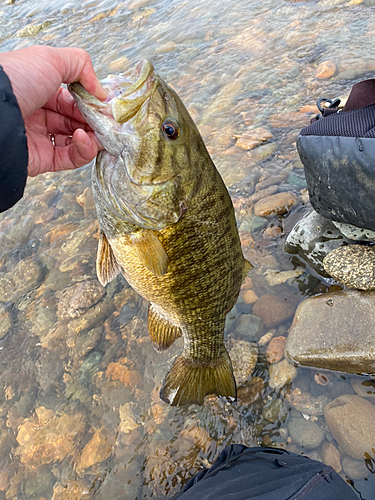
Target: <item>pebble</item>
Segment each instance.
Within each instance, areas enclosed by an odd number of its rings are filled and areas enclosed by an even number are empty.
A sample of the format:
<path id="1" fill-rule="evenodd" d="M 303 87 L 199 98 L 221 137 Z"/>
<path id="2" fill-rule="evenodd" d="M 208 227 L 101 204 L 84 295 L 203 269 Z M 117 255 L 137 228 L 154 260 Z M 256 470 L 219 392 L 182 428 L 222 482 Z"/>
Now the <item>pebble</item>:
<path id="1" fill-rule="evenodd" d="M 60 319 L 70 319 L 79 317 L 87 310 L 99 302 L 105 294 L 105 288 L 96 280 L 90 280 L 88 281 L 81 282 L 56 293 L 56 296 L 59 300 L 57 307 L 57 313 Z"/>
<path id="2" fill-rule="evenodd" d="M 83 450 L 77 464 L 77 469 L 82 470 L 87 469 L 93 465 L 107 459 L 112 454 L 112 450 L 115 442 L 115 432 L 104 427 L 99 428 L 101 429 L 96 430 L 91 439 L 86 445 Z"/>
<path id="3" fill-rule="evenodd" d="M 317 384 L 321 386 L 327 386 L 331 381 L 333 377 L 333 375 L 332 374 L 327 372 L 327 373 L 316 372 L 314 375 L 314 379 Z"/>
<path id="4" fill-rule="evenodd" d="M 287 339 L 282 336 L 272 338 L 268 345 L 266 352 L 266 358 L 269 363 L 276 363 L 282 360 L 284 356 L 284 351 Z"/>
<path id="5" fill-rule="evenodd" d="M 325 405 L 329 403 L 331 399 L 325 394 L 319 395 L 315 397 L 308 392 L 302 392 L 299 388 L 295 388 L 290 394 L 286 394 L 285 398 L 293 409 L 295 409 L 300 412 L 307 415 L 318 416 L 323 415 Z"/>
<path id="6" fill-rule="evenodd" d="M 256 301 L 253 307 L 253 315 L 260 317 L 267 328 L 273 328 L 293 316 L 296 307 L 296 303 L 293 297 L 285 297 L 274 295 L 264 294 Z"/>
<path id="7" fill-rule="evenodd" d="M 350 246 L 340 247 L 333 250 L 324 258 L 323 263 L 325 271 L 336 280 L 342 284 L 354 289 L 365 290 L 375 290 L 375 250 L 372 246 L 356 245 L 348 245 Z"/>
<path id="8" fill-rule="evenodd" d="M 106 376 L 110 379 L 115 381 L 116 380 L 120 381 L 122 384 L 128 387 L 134 387 L 138 385 L 141 381 L 141 375 L 136 371 L 130 369 L 124 364 L 120 362 L 113 362 L 108 365 L 106 372 Z"/>
<path id="9" fill-rule="evenodd" d="M 244 384 L 248 381 L 252 374 L 256 365 L 258 357 L 258 345 L 245 341 L 236 341 L 232 348 L 231 348 L 229 352 L 232 363 L 233 371 L 237 386 L 240 386 Z"/>
<path id="10" fill-rule="evenodd" d="M 246 131 L 243 135 L 239 136 L 239 137 L 235 145 L 245 150 L 249 150 L 265 142 L 269 139 L 273 137 L 273 134 L 268 130 L 264 128 L 258 128 L 256 129 L 251 129 Z"/>
<path id="11" fill-rule="evenodd" d="M 279 390 L 289 383 L 294 380 L 297 375 L 297 369 L 293 366 L 285 359 L 278 363 L 272 364 L 269 369 L 269 386 L 273 389 Z"/>
<path id="12" fill-rule="evenodd" d="M 0 304 L 0 339 L 1 339 L 7 334 L 10 329 L 12 325 L 12 317 L 10 312 L 8 308 L 2 304 Z"/>
<path id="13" fill-rule="evenodd" d="M 324 438 L 324 434 L 322 429 L 318 425 L 311 421 L 303 418 L 292 417 L 288 424 L 288 428 L 291 439 L 297 444 L 302 447 L 308 449 L 317 448 L 322 442 Z"/>
<path id="14" fill-rule="evenodd" d="M 364 398 L 374 398 L 375 396 L 375 380 L 371 379 L 364 380 L 362 379 L 351 379 L 351 385 L 356 394 Z"/>
<path id="15" fill-rule="evenodd" d="M 326 440 L 322 442 L 319 451 L 321 456 L 324 463 L 332 467 L 337 473 L 341 473 L 342 467 L 340 457 L 340 453 L 334 444 L 329 442 Z"/>
<path id="16" fill-rule="evenodd" d="M 258 343 L 259 346 L 263 346 L 268 344 L 275 334 L 276 330 L 271 330 L 261 337 Z"/>
<path id="17" fill-rule="evenodd" d="M 255 303 L 258 298 L 257 294 L 252 290 L 246 290 L 242 295 L 244 302 L 248 304 L 251 304 Z M 1 311 L 0 314 L 1 316 Z"/>
<path id="18" fill-rule="evenodd" d="M 287 412 L 285 405 L 282 399 L 272 399 L 270 404 L 266 404 L 263 408 L 262 413 L 264 418 L 269 421 L 273 423 L 277 421 L 284 421 L 286 416 Z"/>
<path id="19" fill-rule="evenodd" d="M 251 340 L 258 340 L 258 335 L 260 331 L 261 325 L 261 319 L 257 315 L 249 314 L 241 314 L 238 318 L 235 324 L 235 330 L 241 335 Z"/>
<path id="20" fill-rule="evenodd" d="M 284 215 L 288 213 L 293 206 L 297 204 L 297 199 L 295 195 L 287 192 L 283 192 L 272 195 L 260 200 L 255 204 L 254 209 L 254 213 L 256 216 L 269 217 L 276 215 Z"/>
<path id="21" fill-rule="evenodd" d="M 370 473 L 369 469 L 367 468 L 364 460 L 356 460 L 349 456 L 344 456 L 342 460 L 342 467 L 344 471 L 347 476 L 355 480 L 361 480 L 367 477 Z"/>
<path id="22" fill-rule="evenodd" d="M 315 74 L 316 78 L 321 79 L 327 79 L 333 76 L 336 72 L 336 64 L 331 60 L 327 60 L 322 62 L 317 66 Z"/>
<path id="23" fill-rule="evenodd" d="M 110 62 L 109 66 L 109 70 L 119 72 L 123 72 L 127 69 L 129 65 L 129 61 L 128 58 L 123 56 Z M 94 209 L 95 208 L 95 204 L 91 205 Z M 86 214 L 87 209 L 84 208 Z"/>
<path id="24" fill-rule="evenodd" d="M 250 381 L 238 388 L 237 396 L 239 401 L 243 404 L 249 405 L 255 402 L 262 395 L 264 386 L 264 382 L 262 378 L 258 377 L 252 377 Z"/>
<path id="25" fill-rule="evenodd" d="M 331 433 L 338 443 L 341 449 L 347 454 L 353 458 L 359 460 L 364 458 L 366 453 L 374 457 L 375 443 L 375 406 L 365 399 L 355 395 L 344 395 L 337 398 L 326 405 L 324 409 L 324 416 L 328 427 Z"/>
<path id="26" fill-rule="evenodd" d="M 41 270 L 37 262 L 31 258 L 22 260 L 9 272 L 0 277 L 0 293 L 2 302 L 14 302 L 28 292 L 37 287 L 41 273 Z"/>
<path id="27" fill-rule="evenodd" d="M 7 488 L 9 484 L 9 474 L 5 470 L 1 470 L 3 471 L 0 471 L 0 491 L 5 491 Z"/>
<path id="28" fill-rule="evenodd" d="M 282 284 L 291 279 L 297 278 L 306 272 L 304 269 L 295 269 L 293 270 L 285 271 L 281 271 L 267 270 L 265 273 L 266 279 L 270 286 L 276 286 Z M 281 228 L 278 228 L 280 231 L 281 232 Z"/>

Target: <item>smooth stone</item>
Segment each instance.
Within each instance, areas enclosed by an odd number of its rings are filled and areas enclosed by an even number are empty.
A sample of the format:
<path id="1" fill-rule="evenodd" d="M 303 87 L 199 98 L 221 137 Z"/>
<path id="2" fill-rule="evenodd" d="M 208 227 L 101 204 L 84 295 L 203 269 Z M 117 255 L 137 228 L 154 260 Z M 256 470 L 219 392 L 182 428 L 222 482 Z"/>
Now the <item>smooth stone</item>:
<path id="1" fill-rule="evenodd" d="M 273 399 L 270 404 L 264 405 L 262 413 L 265 419 L 273 423 L 277 421 L 284 421 L 287 414 L 287 410 L 283 401 L 284 400 L 277 398 L 279 399 Z"/>
<path id="2" fill-rule="evenodd" d="M 322 443 L 319 450 L 321 456 L 324 463 L 332 467 L 337 473 L 341 473 L 342 467 L 340 457 L 340 453 L 334 444 L 329 442 L 325 440 Z"/>
<path id="3" fill-rule="evenodd" d="M 285 242 L 284 249 L 287 253 L 293 254 L 297 254 L 300 259 L 307 264 L 320 275 L 325 277 L 329 277 L 323 266 L 323 259 L 329 252 L 342 245 L 354 243 L 353 241 L 346 238 L 334 225 L 331 221 L 312 210 L 312 211 L 299 220 L 287 237 Z"/>
<path id="4" fill-rule="evenodd" d="M 367 454 L 374 457 L 375 451 L 375 406 L 365 399 L 355 395 L 344 395 L 337 398 L 326 405 L 324 409 L 324 415 L 326 423 L 331 433 L 343 451 L 348 455 L 357 460 L 364 459 Z"/>
<path id="5" fill-rule="evenodd" d="M 256 401 L 262 394 L 264 386 L 264 382 L 262 378 L 258 377 L 252 377 L 251 380 L 244 385 L 239 388 L 237 393 L 238 399 L 241 403 L 249 405 Z"/>
<path id="6" fill-rule="evenodd" d="M 299 388 L 295 388 L 290 394 L 286 394 L 285 397 L 291 407 L 296 410 L 304 414 L 309 415 L 318 416 L 323 415 L 325 406 L 331 400 L 326 394 L 322 394 L 316 397 L 308 392 L 302 392 Z"/>
<path id="7" fill-rule="evenodd" d="M 351 245 L 349 246 L 337 248 L 329 253 L 324 259 L 323 263 L 325 271 L 337 281 L 351 288 L 362 290 L 375 290 L 375 250 L 373 247 L 360 245 Z"/>
<path id="8" fill-rule="evenodd" d="M 308 449 L 317 448 L 322 442 L 324 438 L 324 434 L 322 429 L 315 423 L 310 421 L 303 418 L 298 418 L 294 417 L 289 420 L 288 428 L 291 439 L 300 446 Z"/>
<path id="9" fill-rule="evenodd" d="M 279 325 L 279 324 L 293 316 L 297 304 L 292 296 L 286 297 L 275 295 L 264 294 L 256 301 L 253 307 L 253 314 L 261 318 L 267 328 L 272 328 Z"/>
<path id="10" fill-rule="evenodd" d="M 375 373 L 375 292 L 363 292 L 355 290 L 348 290 L 319 295 L 304 300 L 298 307 L 294 316 L 287 341 L 285 352 L 287 358 L 299 365 L 350 373 Z"/>
<path id="11" fill-rule="evenodd" d="M 269 369 L 269 386 L 273 389 L 279 390 L 289 383 L 294 380 L 297 375 L 297 369 L 293 366 L 285 359 L 278 363 L 272 364 Z"/>
<path id="12" fill-rule="evenodd" d="M 248 381 L 252 374 L 256 365 L 258 357 L 258 346 L 249 342 L 245 341 L 237 341 L 230 350 L 230 358 L 232 362 L 233 371 L 237 386 L 243 385 Z"/>
<path id="13" fill-rule="evenodd" d="M 369 379 L 364 380 L 362 379 L 352 379 L 351 381 L 351 385 L 356 394 L 362 397 L 367 398 L 374 398 L 375 396 L 375 380 Z"/>
<path id="14" fill-rule="evenodd" d="M 282 360 L 284 356 L 284 351 L 286 343 L 287 337 L 279 336 L 271 339 L 267 347 L 266 352 L 266 358 L 269 363 L 276 363 Z"/>
<path id="15" fill-rule="evenodd" d="M 289 212 L 292 206 L 297 205 L 297 199 L 295 195 L 291 193 L 287 192 L 283 192 L 272 195 L 260 200 L 255 204 L 254 209 L 254 214 L 257 216 L 268 217 L 276 215 L 284 215 Z"/>
<path id="16" fill-rule="evenodd" d="M 336 64 L 331 60 L 327 60 L 322 62 L 317 66 L 315 73 L 315 77 L 319 79 L 327 79 L 331 77 L 335 74 L 336 70 Z"/>
<path id="17" fill-rule="evenodd" d="M 332 222 L 346 238 L 357 241 L 375 241 L 375 231 L 373 231 L 358 227 L 353 225 L 332 221 Z"/>
<path id="18" fill-rule="evenodd" d="M 367 468 L 364 460 L 355 460 L 349 456 L 345 456 L 342 460 L 342 466 L 344 471 L 346 475 L 353 479 L 357 480 L 361 480 L 368 476 L 370 473 L 369 469 Z"/>
<path id="19" fill-rule="evenodd" d="M 258 336 L 260 331 L 261 325 L 261 319 L 255 315 L 251 314 L 241 314 L 238 318 L 235 325 L 235 330 L 241 335 L 245 337 L 250 340 L 258 340 Z"/>

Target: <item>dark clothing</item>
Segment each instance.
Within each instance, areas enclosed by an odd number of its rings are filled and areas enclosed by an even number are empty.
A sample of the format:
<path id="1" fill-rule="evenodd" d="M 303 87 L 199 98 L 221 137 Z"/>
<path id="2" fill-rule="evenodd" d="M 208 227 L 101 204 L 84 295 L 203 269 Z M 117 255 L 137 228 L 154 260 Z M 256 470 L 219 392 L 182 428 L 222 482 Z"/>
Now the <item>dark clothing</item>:
<path id="1" fill-rule="evenodd" d="M 194 476 L 172 500 L 176 500 L 275 500 L 358 500 L 357 495 L 331 467 L 299 455 L 275 448 L 256 447 L 252 448 L 237 444 L 225 448 L 210 469 L 205 469 Z"/>
<path id="2" fill-rule="evenodd" d="M 24 123 L 18 103 L 14 95 L 10 81 L 0 65 L 0 152 L 1 156 L 0 163 L 0 212 L 7 210 L 22 198 L 27 178 L 28 152 L 27 141 Z"/>

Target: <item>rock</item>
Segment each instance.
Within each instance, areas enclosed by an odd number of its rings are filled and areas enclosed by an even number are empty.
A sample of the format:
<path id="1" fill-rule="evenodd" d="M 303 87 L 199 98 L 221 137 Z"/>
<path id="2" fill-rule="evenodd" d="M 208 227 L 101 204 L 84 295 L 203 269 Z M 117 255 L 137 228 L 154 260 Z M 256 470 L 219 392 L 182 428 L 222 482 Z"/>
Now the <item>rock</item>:
<path id="1" fill-rule="evenodd" d="M 273 137 L 273 134 L 268 130 L 264 128 L 259 128 L 255 129 L 251 129 L 246 131 L 243 135 L 234 137 L 239 137 L 235 145 L 245 150 L 253 149 L 255 147 Z"/>
<path id="2" fill-rule="evenodd" d="M 129 61 L 127 57 L 123 56 L 110 62 L 108 67 L 110 71 L 123 72 L 127 69 L 129 65 Z M 95 209 L 95 204 L 94 207 Z"/>
<path id="3" fill-rule="evenodd" d="M 269 375 L 270 377 L 269 382 L 269 386 L 273 389 L 279 390 L 287 384 L 291 382 L 297 376 L 297 371 L 295 367 L 289 364 L 287 360 L 284 360 L 278 363 L 271 365 L 269 369 Z"/>
<path id="4" fill-rule="evenodd" d="M 324 434 L 321 428 L 315 423 L 305 419 L 304 418 L 292 417 L 288 424 L 288 428 L 291 439 L 297 444 L 302 447 L 308 449 L 317 448 L 322 442 L 324 438 Z"/>
<path id="5" fill-rule="evenodd" d="M 271 330 L 261 337 L 258 343 L 259 346 L 263 346 L 268 344 L 275 334 L 276 330 Z"/>
<path id="6" fill-rule="evenodd" d="M 252 374 L 256 365 L 258 357 L 258 346 L 249 342 L 245 341 L 236 341 L 232 348 L 231 348 L 229 352 L 232 363 L 233 371 L 237 386 L 241 386 L 248 381 Z"/>
<path id="7" fill-rule="evenodd" d="M 252 304 L 255 303 L 258 298 L 257 294 L 252 290 L 246 290 L 242 295 L 244 302 L 248 304 Z"/>
<path id="8" fill-rule="evenodd" d="M 344 471 L 346 475 L 353 479 L 357 480 L 361 480 L 368 476 L 370 473 L 369 469 L 368 469 L 364 460 L 355 460 L 349 456 L 345 456 L 342 460 L 342 466 Z"/>
<path id="9" fill-rule="evenodd" d="M 323 266 L 323 259 L 329 252 L 342 245 L 354 243 L 342 235 L 340 231 L 335 227 L 331 221 L 323 217 L 313 210 L 303 217 L 293 228 L 287 237 L 285 242 L 284 249 L 287 253 L 293 254 L 297 254 L 300 259 L 305 262 L 320 275 L 325 277 L 329 277 Z"/>
<path id="10" fill-rule="evenodd" d="M 282 336 L 278 336 L 280 337 L 276 337 L 272 338 L 267 348 L 266 353 L 266 357 L 268 362 L 271 363 L 276 363 L 280 361 L 284 356 L 284 351 L 286 343 L 286 338 Z"/>
<path id="11" fill-rule="evenodd" d="M 307 415 L 318 416 L 323 415 L 325 405 L 329 403 L 331 399 L 326 395 L 323 394 L 315 397 L 308 392 L 302 392 L 299 388 L 295 388 L 290 394 L 286 394 L 285 397 L 291 407 L 300 412 Z"/>
<path id="12" fill-rule="evenodd" d="M 344 247 L 340 247 L 333 250 L 324 258 L 323 263 L 325 271 L 331 276 L 342 284 L 354 289 L 367 290 L 375 290 L 375 250 L 372 246 L 354 245 Z"/>
<path id="13" fill-rule="evenodd" d="M 2 302 L 13 302 L 19 299 L 25 294 L 38 286 L 41 271 L 39 266 L 35 260 L 31 258 L 22 260 L 10 271 L 0 277 L 0 294 Z"/>
<path id="14" fill-rule="evenodd" d="M 342 469 L 340 458 L 340 453 L 338 449 L 331 443 L 325 440 L 321 445 L 319 451 L 323 461 L 325 464 L 330 466 L 338 473 L 340 473 Z"/>
<path id="15" fill-rule="evenodd" d="M 57 313 L 59 318 L 63 320 L 80 317 L 85 311 L 99 302 L 105 293 L 104 287 L 96 280 L 90 280 L 88 281 L 81 282 L 56 293 L 56 296 L 59 300 L 57 307 Z"/>
<path id="16" fill-rule="evenodd" d="M 257 337 L 260 331 L 261 325 L 261 319 L 255 315 L 251 314 L 241 314 L 238 318 L 235 325 L 235 330 L 241 335 L 251 340 L 257 340 Z"/>
<path id="17" fill-rule="evenodd" d="M 6 489 L 9 485 L 9 475 L 5 470 L 1 470 L 3 471 L 0 471 L 0 491 L 5 491 Z"/>
<path id="18" fill-rule="evenodd" d="M 115 433 L 102 426 L 100 429 L 96 430 L 90 441 L 86 445 L 82 451 L 80 458 L 77 465 L 78 470 L 86 469 L 97 463 L 107 459 L 111 455 L 115 440 Z"/>
<path id="19" fill-rule="evenodd" d="M 92 497 L 90 490 L 90 486 L 92 486 L 79 481 L 69 480 L 66 485 L 58 482 L 54 485 L 53 495 L 51 500 L 90 500 Z"/>
<path id="20" fill-rule="evenodd" d="M 52 23 L 52 21 L 45 21 L 41 24 L 37 25 L 28 25 L 23 28 L 23 29 L 19 30 L 16 34 L 17 37 L 34 37 L 38 35 L 40 31 L 44 29 L 49 27 Z"/>
<path id="21" fill-rule="evenodd" d="M 317 66 L 315 74 L 316 78 L 321 79 L 327 79 L 331 77 L 335 74 L 336 70 L 336 66 L 334 62 L 331 60 L 326 60 L 321 63 Z"/>
<path id="22" fill-rule="evenodd" d="M 298 306 L 290 329 L 285 351 L 286 357 L 298 364 L 328 370 L 333 370 L 350 373 L 374 373 L 375 351 L 375 332 L 373 327 L 375 320 L 375 292 L 362 292 L 354 290 L 350 290 L 319 295 L 307 299 Z"/>
<path id="23" fill-rule="evenodd" d="M 336 222 L 332 221 L 336 228 L 347 238 L 351 240 L 360 241 L 375 241 L 375 231 L 373 231 L 358 227 L 353 225 Z"/>
<path id="24" fill-rule="evenodd" d="M 26 480 L 23 484 L 23 488 L 26 496 L 29 497 L 39 498 L 43 495 L 44 497 L 48 491 L 52 490 L 52 486 L 55 482 L 55 478 L 51 471 L 44 466 L 37 469 L 37 474 L 33 477 Z"/>
<path id="25" fill-rule="evenodd" d="M 284 421 L 287 413 L 283 400 L 278 398 L 271 400 L 270 404 L 266 404 L 263 408 L 262 414 L 265 419 L 273 423 L 277 421 Z"/>
<path id="26" fill-rule="evenodd" d="M 12 318 L 10 312 L 8 308 L 2 304 L 0 304 L 0 339 L 1 339 L 7 334 L 10 329 L 12 325 Z"/>
<path id="27" fill-rule="evenodd" d="M 314 379 L 317 384 L 321 386 L 327 386 L 331 381 L 333 377 L 332 373 L 327 373 L 329 372 L 324 373 L 320 372 L 316 372 L 314 375 Z"/>
<path id="28" fill-rule="evenodd" d="M 264 382 L 262 378 L 258 377 L 252 377 L 250 381 L 238 388 L 237 395 L 239 401 L 243 404 L 249 405 L 256 401 L 262 394 L 264 386 Z"/>
<path id="29" fill-rule="evenodd" d="M 355 395 L 344 395 L 337 398 L 326 405 L 324 409 L 324 416 L 328 427 L 330 431 L 342 450 L 351 457 L 358 460 L 364 459 L 366 454 L 371 456 L 375 456 L 375 406 L 365 399 Z"/>
<path id="30" fill-rule="evenodd" d="M 120 406 L 119 411 L 120 420 L 119 431 L 125 434 L 129 433 L 140 426 L 141 424 L 137 422 L 135 418 L 133 409 L 134 407 L 134 403 L 125 403 L 124 405 Z"/>
<path id="31" fill-rule="evenodd" d="M 292 317 L 296 307 L 296 303 L 293 297 L 284 297 L 266 294 L 260 297 L 255 303 L 253 307 L 253 314 L 257 316 L 263 320 L 264 324 L 267 328 L 271 328 L 275 327 L 284 321 Z"/>
<path id="32" fill-rule="evenodd" d="M 331 395 L 333 399 L 334 399 L 345 394 L 352 394 L 354 395 L 355 393 L 352 388 L 348 383 L 344 382 L 337 382 L 335 379 L 335 382 L 331 388 Z"/>
<path id="33" fill-rule="evenodd" d="M 255 204 L 254 209 L 254 214 L 257 216 L 268 217 L 276 215 L 285 215 L 289 211 L 291 207 L 297 204 L 297 199 L 295 195 L 291 193 L 286 192 L 282 192 L 270 196 L 260 200 Z"/>
<path id="34" fill-rule="evenodd" d="M 134 387 L 141 382 L 141 375 L 136 371 L 130 369 L 124 364 L 120 361 L 121 362 L 113 362 L 109 364 L 106 371 L 106 375 L 109 379 L 113 380 L 117 380 L 126 386 L 130 387 Z"/>
<path id="35" fill-rule="evenodd" d="M 375 380 L 371 379 L 370 380 L 356 379 L 351 379 L 351 385 L 354 390 L 356 394 L 364 398 L 374 398 L 375 396 Z"/>
<path id="36" fill-rule="evenodd" d="M 306 271 L 302 269 L 295 269 L 293 270 L 285 271 L 281 271 L 267 270 L 265 273 L 266 279 L 270 286 L 276 286 L 285 283 L 287 280 L 299 277 Z M 266 228 L 269 229 L 271 228 Z"/>

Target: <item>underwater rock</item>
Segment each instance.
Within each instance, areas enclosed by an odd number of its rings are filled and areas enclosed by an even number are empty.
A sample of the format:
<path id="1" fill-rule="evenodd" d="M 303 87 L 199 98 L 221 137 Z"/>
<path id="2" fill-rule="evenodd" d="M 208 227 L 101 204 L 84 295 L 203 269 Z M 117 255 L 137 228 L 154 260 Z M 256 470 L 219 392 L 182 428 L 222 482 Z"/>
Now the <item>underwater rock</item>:
<path id="1" fill-rule="evenodd" d="M 312 211 L 299 220 L 287 237 L 285 242 L 284 249 L 287 253 L 293 254 L 297 254 L 300 259 L 305 262 L 320 275 L 325 277 L 329 277 L 323 266 L 323 259 L 329 252 L 340 246 L 354 243 L 344 236 L 334 225 L 331 221 L 312 210 Z"/>
<path id="2" fill-rule="evenodd" d="M 41 272 L 41 270 L 37 262 L 31 258 L 22 260 L 10 271 L 0 277 L 0 294 L 2 302 L 13 302 L 22 297 L 26 293 L 37 287 Z"/>
<path id="3" fill-rule="evenodd" d="M 351 288 L 362 290 L 375 290 L 375 250 L 372 246 L 354 245 L 350 245 L 345 247 L 339 247 L 332 251 L 324 258 L 323 263 L 325 271 L 337 281 Z"/>
<path id="4" fill-rule="evenodd" d="M 78 318 L 83 312 L 99 302 L 105 293 L 104 287 L 96 280 L 87 281 L 81 282 L 56 293 L 56 296 L 59 300 L 57 307 L 57 313 L 59 318 L 63 320 L 66 319 Z"/>
<path id="5" fill-rule="evenodd" d="M 256 401 L 261 395 L 263 391 L 264 386 L 264 382 L 262 378 L 258 377 L 252 377 L 250 381 L 245 384 L 238 389 L 237 396 L 240 403 L 244 404 L 249 405 Z"/>
<path id="6" fill-rule="evenodd" d="M 318 416 L 323 415 L 325 405 L 331 400 L 327 395 L 323 394 L 315 397 L 308 392 L 302 392 L 299 388 L 295 388 L 290 394 L 286 394 L 285 397 L 291 407 L 300 412 L 304 414 L 309 415 Z"/>
<path id="7" fill-rule="evenodd" d="M 233 371 L 237 386 L 240 386 L 244 384 L 248 381 L 252 374 L 256 365 L 258 357 L 258 346 L 249 342 L 245 341 L 236 341 L 232 348 L 229 350 L 230 358 L 232 363 Z"/>
<path id="8" fill-rule="evenodd" d="M 295 367 L 288 363 L 286 359 L 278 363 L 272 364 L 269 369 L 269 375 L 270 377 L 269 382 L 269 386 L 273 389 L 279 390 L 280 389 L 292 381 L 297 376 L 297 371 Z"/>
<path id="9" fill-rule="evenodd" d="M 321 456 L 324 463 L 332 467 L 337 473 L 341 473 L 342 467 L 340 457 L 340 453 L 334 444 L 329 442 L 325 440 L 322 443 L 319 450 Z"/>
<path id="10" fill-rule="evenodd" d="M 375 320 L 375 292 L 363 292 L 355 290 L 349 290 L 318 295 L 305 300 L 298 306 L 290 329 L 285 350 L 286 357 L 298 364 L 322 369 L 353 373 L 375 373 L 375 332 L 373 327 Z"/>
<path id="11" fill-rule="evenodd" d="M 324 438 L 324 434 L 322 430 L 318 425 L 311 421 L 303 418 L 292 417 L 289 422 L 288 427 L 289 433 L 292 440 L 300 446 L 304 448 L 310 449 L 318 447 L 322 442 Z"/>
<path id="12" fill-rule="evenodd" d="M 358 395 L 365 398 L 374 398 L 375 396 L 375 380 L 371 379 L 353 379 L 350 381 L 352 387 L 357 395 Z"/>
<path id="13" fill-rule="evenodd" d="M 267 347 L 266 354 L 267 361 L 270 363 L 276 363 L 282 360 L 284 356 L 284 351 L 287 339 L 282 336 L 272 338 Z"/>
<path id="14" fill-rule="evenodd" d="M 7 334 L 10 329 L 12 325 L 12 318 L 9 310 L 4 305 L 0 304 L 0 339 L 1 339 Z"/>
<path id="15" fill-rule="evenodd" d="M 345 456 L 342 460 L 342 466 L 344 471 L 346 475 L 353 479 L 358 480 L 364 479 L 366 477 L 370 474 L 369 470 L 366 466 L 365 460 L 355 460 L 349 456 Z"/>
<path id="16" fill-rule="evenodd" d="M 263 320 L 264 324 L 267 328 L 272 328 L 279 325 L 279 324 L 293 316 L 297 304 L 292 296 L 286 297 L 275 295 L 264 294 L 256 301 L 253 307 L 253 314 Z"/>
<path id="17" fill-rule="evenodd" d="M 365 399 L 355 395 L 344 395 L 337 398 L 326 405 L 324 409 L 324 416 L 328 427 L 330 431 L 342 450 L 351 457 L 358 460 L 365 458 L 365 454 L 375 457 L 375 406 Z"/>
<path id="18" fill-rule="evenodd" d="M 115 440 L 115 432 L 104 427 L 99 428 L 101 429 L 96 430 L 90 441 L 86 445 L 83 450 L 79 461 L 77 465 L 78 470 L 83 470 L 88 468 L 95 464 L 107 459 L 111 455 Z"/>
<path id="19" fill-rule="evenodd" d="M 293 206 L 297 204 L 297 199 L 295 195 L 291 193 L 287 192 L 283 192 L 272 195 L 260 200 L 255 204 L 254 209 L 254 214 L 257 216 L 266 217 L 270 217 L 276 215 L 285 215 L 291 208 Z"/>

